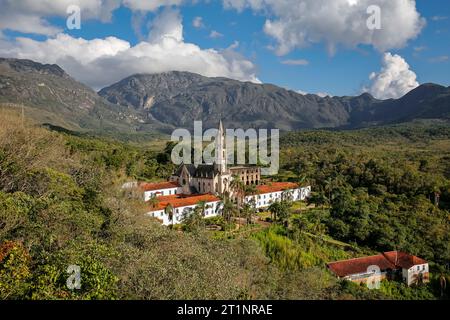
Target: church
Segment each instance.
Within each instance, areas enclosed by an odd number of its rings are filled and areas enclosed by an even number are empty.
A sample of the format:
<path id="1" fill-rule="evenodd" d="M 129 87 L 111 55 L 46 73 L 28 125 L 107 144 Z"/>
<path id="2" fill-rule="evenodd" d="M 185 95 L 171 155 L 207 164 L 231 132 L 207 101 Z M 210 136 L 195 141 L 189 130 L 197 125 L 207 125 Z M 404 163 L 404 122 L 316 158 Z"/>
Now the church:
<path id="1" fill-rule="evenodd" d="M 186 216 L 200 203 L 206 204 L 206 209 L 204 213 L 205 218 L 217 216 L 222 205 L 222 196 L 228 193 L 233 198 L 233 192 L 231 185 L 232 179 L 240 179 L 245 186 L 255 185 L 255 193 L 246 195 L 244 201 L 253 204 L 257 210 L 265 210 L 271 203 L 282 200 L 285 194 L 290 194 L 292 201 L 303 201 L 311 195 L 311 186 L 303 186 L 290 182 L 269 182 L 265 184 L 261 182 L 261 168 L 256 166 L 242 166 L 228 167 L 226 137 L 222 122 L 220 122 L 218 131 L 215 141 L 215 158 L 212 164 L 201 164 L 197 166 L 190 164 L 181 164 L 167 181 L 155 183 L 144 183 L 132 182 L 124 184 L 123 189 L 136 188 L 143 193 L 143 199 L 149 205 L 146 214 L 158 220 L 165 225 L 177 224 L 182 223 Z M 169 207 L 171 212 L 166 212 Z"/>
<path id="2" fill-rule="evenodd" d="M 222 121 L 220 121 L 217 136 L 215 140 L 215 160 L 213 164 L 201 164 L 197 166 L 190 164 L 181 164 L 169 180 L 178 184 L 182 193 L 187 195 L 192 194 L 207 194 L 222 195 L 226 193 L 231 193 L 230 187 L 230 183 L 233 178 L 240 178 L 245 185 L 259 185 L 261 177 L 261 169 L 257 167 L 246 166 L 228 167 L 225 130 L 224 132 Z"/>

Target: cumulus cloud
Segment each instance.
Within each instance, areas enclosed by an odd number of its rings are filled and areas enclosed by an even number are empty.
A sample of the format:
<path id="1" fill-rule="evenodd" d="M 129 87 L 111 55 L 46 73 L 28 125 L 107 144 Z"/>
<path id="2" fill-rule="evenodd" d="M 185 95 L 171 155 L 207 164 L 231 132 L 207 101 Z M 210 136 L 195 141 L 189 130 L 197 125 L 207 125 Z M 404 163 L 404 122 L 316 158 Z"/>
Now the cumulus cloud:
<path id="1" fill-rule="evenodd" d="M 328 47 L 329 52 L 333 54 L 338 46 L 353 47 L 361 44 L 366 45 L 371 45 L 381 52 L 391 49 L 405 46 L 408 40 L 415 38 L 424 26 L 425 22 L 416 9 L 416 4 L 414 0 L 316 0 L 223 0 L 225 8 L 233 8 L 239 11 L 249 8 L 269 17 L 266 21 L 264 27 L 265 33 L 273 38 L 276 42 L 274 49 L 278 55 L 284 55 L 297 48 L 302 48 L 315 43 L 324 42 Z M 372 5 L 378 5 L 381 9 L 381 30 L 369 30 L 367 23 L 368 17 L 367 8 Z"/>
<path id="2" fill-rule="evenodd" d="M 176 6 L 182 4 L 185 0 L 96 0 L 19 0 L 0 0 L 0 30 L 5 30 L 7 29 L 20 32 L 52 36 L 63 31 L 62 29 L 53 25 L 48 21 L 47 17 L 67 17 L 67 8 L 72 5 L 80 6 L 82 19 L 96 19 L 105 22 L 109 22 L 114 11 L 122 5 L 129 8 L 136 14 L 143 14 L 146 12 L 153 12 L 162 7 L 167 6 Z"/>
<path id="3" fill-rule="evenodd" d="M 419 86 L 416 75 L 410 68 L 407 62 L 399 55 L 393 55 L 390 53 L 385 53 L 383 57 L 382 67 L 381 71 L 377 73 L 373 72 L 369 77 L 371 81 L 369 88 L 364 88 L 364 91 L 371 93 L 374 97 L 379 99 L 400 98 L 410 91 Z"/>
<path id="4" fill-rule="evenodd" d="M 203 49 L 194 44 L 184 42 L 182 21 L 178 11 L 170 9 L 163 12 L 161 16 L 157 17 L 150 32 L 149 39 L 132 46 L 126 41 L 113 37 L 89 40 L 78 38 L 62 33 L 44 41 L 39 41 L 28 38 L 20 37 L 13 42 L 0 42 L 0 55 L 5 56 L 30 59 L 45 63 L 56 63 L 78 80 L 94 88 L 99 89 L 134 73 L 157 73 L 175 70 L 193 72 L 208 76 L 222 76 L 245 81 L 259 82 L 256 76 L 256 69 L 253 63 L 235 51 L 231 47 L 223 50 Z"/>
<path id="5" fill-rule="evenodd" d="M 120 0 L 100 0 L 96 1 L 86 0 L 23 0 L 19 1 L 15 0 L 0 0 L 0 29 L 3 30 L 7 29 L 20 32 L 47 35 L 55 35 L 63 30 L 50 24 L 46 18 L 52 16 L 63 17 L 67 16 L 67 8 L 72 5 L 80 6 L 83 19 L 98 19 L 104 22 L 110 21 L 113 11 L 120 6 Z"/>
<path id="6" fill-rule="evenodd" d="M 166 8 L 163 12 L 151 21 L 150 26 L 149 41 L 153 43 L 163 42 L 165 38 L 166 39 L 172 39 L 177 42 L 183 42 L 183 27 L 180 14 L 178 10 L 168 9 Z"/>

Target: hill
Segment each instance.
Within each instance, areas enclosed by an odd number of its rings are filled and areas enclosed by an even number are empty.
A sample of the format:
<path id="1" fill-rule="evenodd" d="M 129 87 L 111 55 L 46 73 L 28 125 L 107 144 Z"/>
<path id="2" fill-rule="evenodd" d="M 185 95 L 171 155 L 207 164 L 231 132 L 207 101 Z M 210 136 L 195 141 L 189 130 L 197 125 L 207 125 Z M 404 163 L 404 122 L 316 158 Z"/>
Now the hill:
<path id="1" fill-rule="evenodd" d="M 258 84 L 233 80 L 225 78 L 210 78 L 186 72 L 169 72 L 160 74 L 140 74 L 131 76 L 102 90 L 98 93 L 112 103 L 131 108 L 142 114 L 168 124 L 179 127 L 191 127 L 194 120 L 202 120 L 207 127 L 215 126 L 220 119 L 235 127 L 252 128 L 278 128 L 285 131 L 309 128 L 353 128 L 412 121 L 416 119 L 450 119 L 450 89 L 442 86 L 431 84 L 422 85 L 400 99 L 380 101 L 365 93 L 356 97 L 320 97 L 316 95 L 304 95 L 269 84 Z"/>
<path id="2" fill-rule="evenodd" d="M 321 97 L 309 94 L 305 95 L 270 84 L 258 84 L 223 78 L 211 78 L 192 73 L 176 71 L 158 74 L 137 74 L 96 92 L 72 78 L 57 65 L 45 65 L 28 60 L 0 58 L 0 104 L 15 107 L 23 106 L 28 116 L 39 123 L 74 131 L 108 135 L 124 139 L 146 139 L 151 136 L 170 133 L 176 127 L 192 128 L 194 120 L 202 120 L 204 127 L 216 127 L 221 118 L 227 126 L 238 128 L 278 128 L 284 131 L 325 128 L 340 129 L 350 129 L 405 122 L 421 119 L 450 120 L 450 88 L 432 84 L 425 84 L 413 90 L 402 98 L 394 100 L 378 100 L 366 93 L 356 97 Z"/>

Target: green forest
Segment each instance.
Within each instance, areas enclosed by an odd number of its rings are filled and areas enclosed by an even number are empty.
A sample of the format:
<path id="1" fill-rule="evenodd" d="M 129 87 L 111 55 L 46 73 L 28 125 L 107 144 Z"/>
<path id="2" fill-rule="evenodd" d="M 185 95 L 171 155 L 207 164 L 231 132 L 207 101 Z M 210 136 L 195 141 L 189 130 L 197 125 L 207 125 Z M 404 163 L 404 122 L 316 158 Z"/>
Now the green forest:
<path id="1" fill-rule="evenodd" d="M 146 208 L 140 198 L 121 189 L 123 183 L 131 180 L 158 181 L 166 179 L 174 168 L 169 159 L 171 145 L 160 139 L 142 144 L 51 130 L 33 124 L 12 111 L 0 110 L 0 262 L 0 299 L 338 299 L 448 299 L 450 288 L 450 125 L 443 122 L 422 122 L 352 131 L 336 131 L 314 130 L 288 133 L 281 137 L 281 170 L 275 180 L 309 183 L 314 193 L 307 203 L 286 203 L 270 207 L 268 212 L 256 213 L 245 207 L 235 208 L 231 203 L 222 217 L 206 220 L 191 219 L 179 228 L 166 227 L 144 215 Z M 410 288 L 401 283 L 384 282 L 378 291 L 336 279 L 326 268 L 326 262 L 372 254 L 389 250 L 402 250 L 429 260 L 432 279 L 429 284 Z M 81 266 L 81 289 L 68 289 L 69 265 Z M 252 223 L 252 215 L 259 215 L 267 221 L 266 228 Z M 449 286 L 442 291 L 438 280 L 444 276 Z M 220 231 L 209 227 L 221 225 Z M 232 221 L 232 217 L 248 217 Z"/>

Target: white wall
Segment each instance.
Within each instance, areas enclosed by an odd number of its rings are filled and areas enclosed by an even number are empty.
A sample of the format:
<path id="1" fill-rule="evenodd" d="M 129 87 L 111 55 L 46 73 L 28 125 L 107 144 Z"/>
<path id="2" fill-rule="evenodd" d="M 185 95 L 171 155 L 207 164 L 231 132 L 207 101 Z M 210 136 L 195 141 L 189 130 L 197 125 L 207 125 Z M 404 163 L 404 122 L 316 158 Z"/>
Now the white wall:
<path id="1" fill-rule="evenodd" d="M 184 214 L 184 210 L 195 209 L 196 205 L 186 206 L 182 207 L 174 208 L 173 217 L 173 222 L 169 220 L 169 215 L 165 214 L 164 210 L 153 211 L 146 213 L 150 216 L 162 220 L 162 224 L 167 226 L 167 225 L 183 223 L 182 222 Z M 205 213 L 205 218 L 213 217 L 219 215 L 217 212 L 217 208 L 219 204 L 219 200 L 214 202 L 207 202 L 207 206 L 209 206 Z"/>
<path id="2" fill-rule="evenodd" d="M 256 209 L 267 207 L 276 200 L 281 201 L 282 197 L 283 191 L 278 191 L 276 192 L 266 193 L 262 194 L 258 194 L 254 196 L 247 196 L 246 200 L 247 204 L 253 197 L 256 202 Z M 287 191 L 292 191 L 293 201 L 302 201 L 309 197 L 311 193 L 311 187 L 310 186 L 296 189 L 286 190 Z"/>
<path id="3" fill-rule="evenodd" d="M 429 265 L 427 264 L 422 264 L 420 265 L 416 265 L 408 269 L 402 269 L 402 273 L 403 281 L 405 281 L 408 286 L 409 286 L 414 283 L 419 278 L 419 274 L 422 273 L 428 273 L 429 271 Z"/>
<path id="4" fill-rule="evenodd" d="M 178 194 L 180 190 L 179 191 L 180 188 L 175 187 L 173 188 L 161 189 L 157 190 L 147 191 L 144 192 L 144 201 L 146 201 L 150 200 L 153 196 L 153 195 L 158 196 L 165 196 Z"/>

